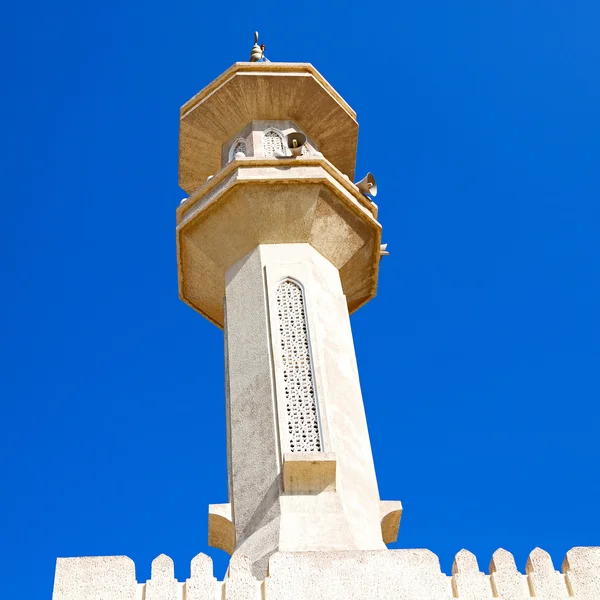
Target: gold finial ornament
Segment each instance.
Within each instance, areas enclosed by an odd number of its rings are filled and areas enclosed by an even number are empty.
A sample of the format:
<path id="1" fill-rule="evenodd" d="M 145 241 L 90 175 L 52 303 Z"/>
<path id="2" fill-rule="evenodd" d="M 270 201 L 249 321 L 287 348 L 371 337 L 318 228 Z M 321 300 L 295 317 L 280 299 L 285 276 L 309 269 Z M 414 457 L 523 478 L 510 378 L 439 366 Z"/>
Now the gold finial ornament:
<path id="1" fill-rule="evenodd" d="M 258 32 L 254 32 L 254 44 L 251 51 L 250 58 L 250 62 L 256 62 L 260 61 L 263 57 L 263 51 L 258 44 Z"/>
<path id="2" fill-rule="evenodd" d="M 254 32 L 254 44 L 252 48 L 249 61 L 252 62 L 270 62 L 265 56 L 265 45 L 263 44 L 258 45 L 258 32 Z"/>

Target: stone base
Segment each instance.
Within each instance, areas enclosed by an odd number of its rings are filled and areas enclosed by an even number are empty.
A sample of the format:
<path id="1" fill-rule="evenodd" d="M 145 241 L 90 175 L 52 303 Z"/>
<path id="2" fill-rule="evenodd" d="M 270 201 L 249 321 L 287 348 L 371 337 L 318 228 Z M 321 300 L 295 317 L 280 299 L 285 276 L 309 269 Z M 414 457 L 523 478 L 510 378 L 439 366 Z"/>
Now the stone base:
<path id="1" fill-rule="evenodd" d="M 441 572 L 438 558 L 428 550 L 398 550 L 327 552 L 278 552 L 270 558 L 268 575 L 262 583 L 252 576 L 250 562 L 243 556 L 232 559 L 224 582 L 217 581 L 213 575 L 211 558 L 201 553 L 191 561 L 191 576 L 184 583 L 174 579 L 174 564 L 169 557 L 162 555 L 153 561 L 151 579 L 144 583 L 136 583 L 134 563 L 128 557 L 91 557 L 58 559 L 55 580 L 53 600 L 360 600 L 485 600 L 495 598 L 506 600 L 568 600 L 600 600 L 600 547 L 576 547 L 569 551 L 562 564 L 562 573 L 556 571 L 549 555 L 541 549 L 534 550 L 529 556 L 524 575 L 518 572 L 512 555 L 501 549 L 494 553 L 488 574 L 480 572 L 475 556 L 463 549 L 456 556 L 450 577 Z"/>

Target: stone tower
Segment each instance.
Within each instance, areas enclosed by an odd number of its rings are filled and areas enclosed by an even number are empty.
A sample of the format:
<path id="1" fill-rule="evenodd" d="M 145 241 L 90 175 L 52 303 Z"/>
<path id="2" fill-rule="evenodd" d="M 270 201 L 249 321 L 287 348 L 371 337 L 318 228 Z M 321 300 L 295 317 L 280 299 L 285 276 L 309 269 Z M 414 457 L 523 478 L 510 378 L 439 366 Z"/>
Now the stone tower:
<path id="1" fill-rule="evenodd" d="M 264 62 L 235 64 L 181 108 L 179 183 L 190 195 L 177 209 L 177 243 L 180 297 L 225 332 L 229 502 L 209 506 L 209 544 L 250 557 L 255 575 L 264 577 L 269 556 L 275 551 L 380 550 L 396 538 L 401 512 L 400 502 L 380 501 L 348 316 L 375 296 L 381 251 L 381 227 L 377 219 L 377 206 L 353 184 L 358 128 L 354 112 L 312 65 Z M 297 133 L 303 145 L 288 149 Z"/>
<path id="2" fill-rule="evenodd" d="M 264 62 L 264 50 L 255 43 L 249 63 L 237 63 L 181 108 L 179 183 L 189 195 L 177 209 L 177 253 L 180 297 L 225 333 L 228 500 L 208 507 L 209 544 L 232 554 L 224 581 L 214 579 L 211 559 L 202 552 L 192 559 L 189 579 L 177 582 L 172 559 L 162 554 L 153 561 L 150 580 L 137 583 L 133 561 L 123 556 L 58 558 L 52 600 L 492 600 L 600 600 L 600 548 L 574 548 L 567 553 L 559 574 L 546 551 L 533 549 L 521 575 L 511 554 L 502 549 L 495 551 L 487 574 L 481 572 L 475 556 L 463 549 L 455 557 L 451 575 L 442 574 L 437 556 L 425 549 L 388 550 L 385 545 L 396 539 L 401 513 L 400 502 L 380 501 L 348 316 L 375 296 L 382 245 L 376 205 L 353 184 L 358 125 L 353 111 L 311 65 Z"/>

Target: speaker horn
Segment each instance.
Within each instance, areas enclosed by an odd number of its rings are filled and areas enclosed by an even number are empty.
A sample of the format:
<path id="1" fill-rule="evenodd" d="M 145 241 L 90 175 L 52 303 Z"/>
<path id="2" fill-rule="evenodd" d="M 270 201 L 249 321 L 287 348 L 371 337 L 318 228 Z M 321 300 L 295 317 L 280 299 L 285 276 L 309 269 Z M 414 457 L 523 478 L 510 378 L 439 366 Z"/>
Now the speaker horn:
<path id="1" fill-rule="evenodd" d="M 363 179 L 355 184 L 360 192 L 364 195 L 369 195 L 373 197 L 377 196 L 377 187 L 375 178 L 372 173 L 369 172 Z"/>
<path id="2" fill-rule="evenodd" d="M 303 146 L 305 145 L 307 140 L 306 136 L 302 133 L 298 132 L 294 132 L 285 136 L 285 142 L 286 146 L 289 150 L 292 156 L 297 157 L 301 155 Z"/>

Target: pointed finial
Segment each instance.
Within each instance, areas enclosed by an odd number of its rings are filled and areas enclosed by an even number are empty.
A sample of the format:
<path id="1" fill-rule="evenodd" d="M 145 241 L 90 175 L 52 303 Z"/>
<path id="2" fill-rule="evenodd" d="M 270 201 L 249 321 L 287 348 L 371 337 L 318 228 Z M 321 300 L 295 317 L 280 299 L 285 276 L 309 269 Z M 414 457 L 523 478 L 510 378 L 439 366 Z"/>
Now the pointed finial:
<path id="1" fill-rule="evenodd" d="M 252 48 L 249 61 L 252 62 L 269 62 L 267 58 L 266 58 L 264 54 L 265 50 L 265 44 L 258 45 L 258 32 L 254 32 L 254 44 Z"/>
<path id="2" fill-rule="evenodd" d="M 263 51 L 261 49 L 258 44 L 258 32 L 254 32 L 254 44 L 251 51 L 250 58 L 250 62 L 256 62 L 260 61 L 263 55 Z"/>

